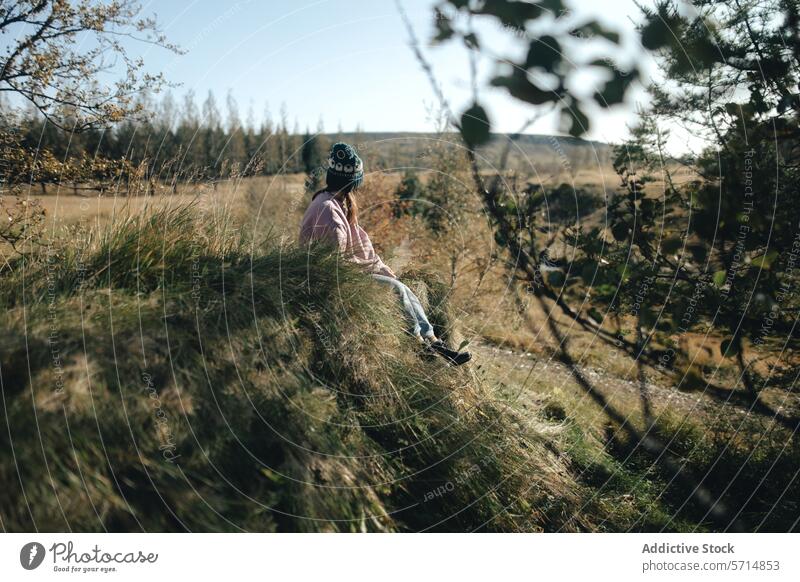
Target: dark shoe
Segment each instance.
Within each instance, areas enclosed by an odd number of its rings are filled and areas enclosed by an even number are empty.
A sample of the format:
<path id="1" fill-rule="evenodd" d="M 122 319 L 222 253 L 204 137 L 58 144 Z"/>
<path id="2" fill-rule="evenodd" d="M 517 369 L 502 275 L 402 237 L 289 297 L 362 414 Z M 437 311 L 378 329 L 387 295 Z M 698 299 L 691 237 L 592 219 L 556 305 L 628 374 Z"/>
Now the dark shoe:
<path id="1" fill-rule="evenodd" d="M 437 355 L 435 351 L 430 347 L 430 342 L 425 342 L 420 345 L 420 348 L 418 354 L 421 358 L 427 361 L 431 361 L 436 359 Z"/>
<path id="2" fill-rule="evenodd" d="M 454 365 L 461 365 L 466 363 L 471 360 L 471 354 L 468 352 L 460 352 L 450 349 L 442 340 L 436 340 L 428 344 L 429 349 L 435 352 Z"/>

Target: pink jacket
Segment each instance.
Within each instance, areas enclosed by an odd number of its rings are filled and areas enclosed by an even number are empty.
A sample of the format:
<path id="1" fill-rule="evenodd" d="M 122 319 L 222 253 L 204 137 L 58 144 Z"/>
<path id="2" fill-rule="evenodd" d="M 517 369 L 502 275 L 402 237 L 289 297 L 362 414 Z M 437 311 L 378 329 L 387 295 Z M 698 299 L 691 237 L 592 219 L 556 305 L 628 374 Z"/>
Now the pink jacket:
<path id="1" fill-rule="evenodd" d="M 375 251 L 368 235 L 358 224 L 350 225 L 347 220 L 345 212 L 341 204 L 326 190 L 314 198 L 305 213 L 302 222 L 300 232 L 300 243 L 306 244 L 312 241 L 323 240 L 335 245 L 348 259 L 364 268 L 369 272 L 396 278 L 395 274 L 381 259 Z"/>

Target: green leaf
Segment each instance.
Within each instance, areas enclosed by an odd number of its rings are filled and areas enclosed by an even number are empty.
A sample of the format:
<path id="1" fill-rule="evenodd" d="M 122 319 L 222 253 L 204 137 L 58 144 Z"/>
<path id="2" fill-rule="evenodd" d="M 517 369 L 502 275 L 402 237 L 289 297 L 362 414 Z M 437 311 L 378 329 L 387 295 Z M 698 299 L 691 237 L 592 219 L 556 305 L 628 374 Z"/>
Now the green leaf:
<path id="1" fill-rule="evenodd" d="M 495 16 L 504 24 L 510 27 L 519 28 L 524 27 L 526 21 L 539 18 L 544 12 L 544 7 L 537 4 L 526 2 L 510 0 L 492 0 L 494 1 L 484 3 L 480 8 L 473 11 L 474 14 L 483 14 Z"/>
<path id="2" fill-rule="evenodd" d="M 626 93 L 631 83 L 637 76 L 633 73 L 624 73 L 614 68 L 612 78 L 606 83 L 601 91 L 595 95 L 595 101 L 602 107 L 607 107 L 621 103 L 624 99 Z"/>
<path id="3" fill-rule="evenodd" d="M 593 66 L 602 68 L 607 69 L 614 69 L 614 61 L 610 58 L 606 57 L 604 58 L 598 58 L 593 60 L 588 63 L 588 66 Z"/>
<path id="4" fill-rule="evenodd" d="M 707 248 L 704 244 L 695 243 L 693 244 L 687 245 L 687 248 L 692 255 L 694 260 L 698 262 L 704 262 L 707 256 Z"/>
<path id="5" fill-rule="evenodd" d="M 551 271 L 547 273 L 547 278 L 548 284 L 554 287 L 560 287 L 564 284 L 565 280 L 564 274 L 560 271 Z"/>
<path id="6" fill-rule="evenodd" d="M 653 199 L 645 198 L 640 200 L 639 209 L 641 213 L 645 215 L 649 215 L 653 213 L 656 207 L 656 203 Z"/>
<path id="7" fill-rule="evenodd" d="M 764 254 L 751 260 L 751 265 L 758 268 L 769 270 L 773 262 L 778 255 L 778 253 L 776 250 L 772 250 Z"/>
<path id="8" fill-rule="evenodd" d="M 543 68 L 548 71 L 552 71 L 562 58 L 560 45 L 554 37 L 547 35 L 531 41 L 526 60 L 526 68 L 539 67 Z"/>
<path id="9" fill-rule="evenodd" d="M 646 327 L 652 327 L 656 322 L 656 314 L 646 307 L 642 306 L 639 313 L 639 317 L 642 324 Z"/>
<path id="10" fill-rule="evenodd" d="M 599 324 L 602 324 L 604 318 L 601 312 L 597 309 L 593 307 L 592 307 L 587 312 L 589 316 Z"/>
<path id="11" fill-rule="evenodd" d="M 684 44 L 684 48 L 697 66 L 706 67 L 723 62 L 725 58 L 713 37 L 705 36 L 693 38 L 691 43 Z"/>
<path id="12" fill-rule="evenodd" d="M 726 271 L 722 270 L 715 272 L 713 276 L 713 282 L 716 287 L 720 288 L 724 285 L 726 278 Z"/>
<path id="13" fill-rule="evenodd" d="M 435 43 L 447 41 L 453 36 L 454 32 L 453 28 L 451 26 L 449 17 L 448 17 L 437 8 L 435 11 L 435 24 L 437 33 L 433 39 Z"/>
<path id="14" fill-rule="evenodd" d="M 515 69 L 513 74 L 509 76 L 499 76 L 492 79 L 490 84 L 493 86 L 506 88 L 513 97 L 534 105 L 541 105 L 558 99 L 558 95 L 555 91 L 549 90 L 543 90 L 531 83 L 522 69 Z"/>
<path id="15" fill-rule="evenodd" d="M 581 269 L 580 275 L 586 284 L 590 284 L 593 280 L 595 278 L 598 266 L 598 263 L 593 261 L 588 261 Z"/>
<path id="16" fill-rule="evenodd" d="M 703 376 L 703 372 L 701 367 L 697 365 L 691 365 L 684 375 L 677 387 L 682 391 L 692 391 L 705 389 L 708 385 Z"/>
<path id="17" fill-rule="evenodd" d="M 663 18 L 659 13 L 651 16 L 649 21 L 642 30 L 641 37 L 642 46 L 650 50 L 656 50 L 665 46 L 670 40 L 672 36 L 672 32 L 668 21 Z"/>
<path id="18" fill-rule="evenodd" d="M 458 346 L 456 351 L 461 351 L 466 348 L 470 344 L 470 340 L 466 339 L 465 339 Z"/>
<path id="19" fill-rule="evenodd" d="M 623 222 L 619 222 L 612 225 L 611 229 L 613 237 L 618 241 L 621 242 L 627 239 L 629 230 L 629 226 Z"/>
<path id="20" fill-rule="evenodd" d="M 261 468 L 260 471 L 265 477 L 274 483 L 279 483 L 284 479 L 281 475 L 269 469 L 265 468 Z"/>
<path id="21" fill-rule="evenodd" d="M 575 137 L 579 137 L 588 131 L 590 123 L 588 118 L 577 103 L 573 102 L 572 106 L 566 108 L 562 110 L 563 119 L 570 124 L 568 131 L 571 136 Z"/>
<path id="22" fill-rule="evenodd" d="M 683 243 L 681 239 L 676 237 L 663 240 L 661 244 L 661 249 L 663 253 L 668 254 L 673 254 L 677 252 L 681 247 Z"/>
<path id="23" fill-rule="evenodd" d="M 723 108 L 727 114 L 733 117 L 739 117 L 741 113 L 741 105 L 734 102 L 730 102 L 725 104 L 724 104 Z"/>
<path id="24" fill-rule="evenodd" d="M 592 38 L 601 37 L 615 44 L 619 44 L 619 33 L 604 28 L 601 24 L 596 21 L 591 21 L 570 31 L 570 35 L 582 38 Z"/>
<path id="25" fill-rule="evenodd" d="M 461 131 L 465 140 L 470 147 L 474 147 L 484 144 L 490 140 L 490 122 L 487 114 L 483 107 L 476 103 L 461 115 Z"/>
<path id="26" fill-rule="evenodd" d="M 677 326 L 673 319 L 667 314 L 662 314 L 662 316 L 656 323 L 656 329 L 663 332 L 671 332 L 676 330 Z"/>
<path id="27" fill-rule="evenodd" d="M 734 357 L 739 353 L 740 349 L 739 342 L 733 337 L 729 337 L 721 342 L 720 347 L 721 354 L 725 357 Z"/>

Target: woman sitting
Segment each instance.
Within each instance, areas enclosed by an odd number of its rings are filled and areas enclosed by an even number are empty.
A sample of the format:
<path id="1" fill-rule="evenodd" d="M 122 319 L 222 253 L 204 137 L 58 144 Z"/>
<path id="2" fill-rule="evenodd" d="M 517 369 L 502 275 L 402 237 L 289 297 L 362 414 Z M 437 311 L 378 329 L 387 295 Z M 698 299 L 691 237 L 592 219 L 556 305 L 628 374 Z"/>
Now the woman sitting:
<path id="1" fill-rule="evenodd" d="M 335 143 L 330 152 L 326 180 L 327 188 L 315 193 L 310 204 L 303 217 L 300 233 L 300 242 L 305 243 L 321 240 L 334 244 L 347 259 L 359 265 L 376 280 L 395 289 L 400 297 L 404 309 L 412 325 L 412 334 L 430 350 L 440 355 L 448 361 L 457 365 L 463 364 L 471 359 L 470 353 L 453 350 L 435 336 L 433 329 L 418 298 L 377 255 L 367 234 L 358 223 L 358 210 L 354 192 L 363 182 L 364 170 L 362 161 L 352 146 L 344 143 Z"/>

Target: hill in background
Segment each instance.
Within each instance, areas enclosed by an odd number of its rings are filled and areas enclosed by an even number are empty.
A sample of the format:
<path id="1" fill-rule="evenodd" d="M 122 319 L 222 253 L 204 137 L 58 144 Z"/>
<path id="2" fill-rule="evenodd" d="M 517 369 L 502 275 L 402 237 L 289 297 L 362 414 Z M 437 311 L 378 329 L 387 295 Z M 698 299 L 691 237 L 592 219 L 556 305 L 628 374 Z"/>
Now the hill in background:
<path id="1" fill-rule="evenodd" d="M 479 157 L 487 169 L 499 167 L 502 153 L 511 141 L 511 147 L 507 167 L 527 176 L 538 174 L 552 176 L 575 174 L 581 171 L 609 173 L 614 174 L 611 166 L 612 146 L 605 143 L 569 137 L 534 134 L 512 136 L 505 134 L 494 134 L 490 143 L 479 149 Z M 323 142 L 345 141 L 355 145 L 369 167 L 389 170 L 428 169 L 426 158 L 432 146 L 443 141 L 454 143 L 454 147 L 464 147 L 459 137 L 456 133 L 365 132 L 355 133 L 325 134 Z"/>

